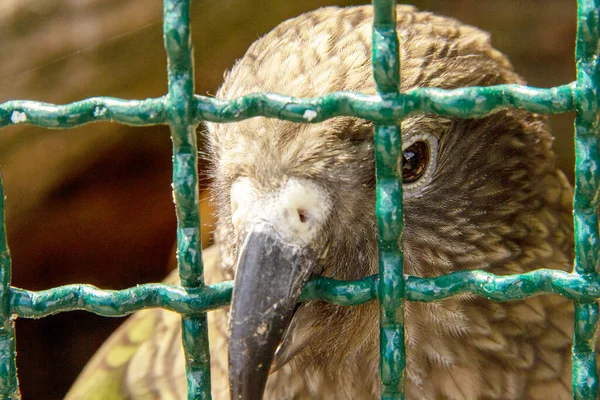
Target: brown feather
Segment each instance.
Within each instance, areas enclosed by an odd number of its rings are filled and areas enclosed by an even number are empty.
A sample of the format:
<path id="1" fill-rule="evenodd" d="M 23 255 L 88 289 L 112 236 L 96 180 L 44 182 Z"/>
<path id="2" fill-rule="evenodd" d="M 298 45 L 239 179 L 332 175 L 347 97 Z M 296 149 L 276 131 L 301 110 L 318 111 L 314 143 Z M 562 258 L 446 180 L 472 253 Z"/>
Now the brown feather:
<path id="1" fill-rule="evenodd" d="M 551 148 L 552 139 L 542 116 L 511 109 L 482 119 L 457 120 L 426 115 L 410 116 L 401 123 L 404 137 L 426 133 L 438 141 L 437 163 L 430 181 L 405 196 L 405 273 L 429 278 L 463 269 L 482 269 L 498 274 L 521 273 L 544 267 L 569 270 L 573 258 L 570 185 L 557 167 Z M 323 275 L 352 280 L 378 272 L 372 123 L 342 116 L 319 124 L 307 125 L 262 118 L 227 124 L 207 124 L 219 226 L 216 232 L 219 262 L 205 263 L 207 280 L 231 279 L 241 241 L 231 223 L 230 186 L 239 177 L 248 177 L 259 191 L 270 192 L 291 177 L 309 179 L 328 190 L 335 207 L 317 239 Z M 407 399 L 570 399 L 569 358 L 573 312 L 570 302 L 557 296 L 545 296 L 515 303 L 496 303 L 464 294 L 435 304 L 406 303 Z M 376 93 L 370 65 L 372 8 L 366 6 L 351 8 L 325 8 L 288 20 L 254 43 L 228 74 L 217 96 L 226 100 L 254 92 L 275 92 L 309 98 L 340 90 Z M 300 308 L 301 324 L 296 324 L 297 341 L 290 346 L 295 357 L 269 377 L 265 399 L 378 399 L 378 306 L 374 303 L 348 308 L 317 302 Z M 402 90 L 418 87 L 456 88 L 464 86 L 524 83 L 501 53 L 492 48 L 487 34 L 475 28 L 410 7 L 398 6 L 397 16 L 401 47 Z M 210 313 L 213 394 L 216 399 L 228 399 L 226 310 Z M 166 364 L 147 368 L 140 376 L 148 385 L 164 376 L 181 384 L 182 366 L 166 359 L 174 354 L 154 342 L 147 351 L 153 358 L 144 365 Z M 165 337 L 152 336 L 151 341 L 161 341 Z"/>

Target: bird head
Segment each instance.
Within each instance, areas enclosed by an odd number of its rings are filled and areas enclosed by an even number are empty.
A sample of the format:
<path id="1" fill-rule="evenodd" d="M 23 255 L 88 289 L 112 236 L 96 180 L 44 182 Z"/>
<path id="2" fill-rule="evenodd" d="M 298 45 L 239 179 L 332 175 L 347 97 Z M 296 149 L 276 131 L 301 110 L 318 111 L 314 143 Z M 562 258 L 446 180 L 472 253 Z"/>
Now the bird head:
<path id="1" fill-rule="evenodd" d="M 312 359 L 333 360 L 343 352 L 333 350 L 375 340 L 367 326 L 377 326 L 377 314 L 372 308 L 344 308 L 319 302 L 298 309 L 298 295 L 311 274 L 344 279 L 358 279 L 378 272 L 373 125 L 367 121 L 342 116 L 318 124 L 302 124 L 260 117 L 234 123 L 208 124 L 214 195 L 218 212 L 217 236 L 224 267 L 234 275 L 235 283 L 231 308 L 229 349 L 231 398 L 260 398 L 275 353 L 293 318 L 304 310 L 303 319 L 313 331 L 305 347 L 313 350 Z M 402 121 L 403 160 L 397 164 L 404 181 L 405 233 L 405 272 L 413 275 L 434 276 L 460 268 L 488 268 L 509 258 L 518 240 L 507 226 L 538 198 L 533 182 L 547 171 L 552 157 L 549 138 L 542 118 L 520 111 L 505 111 L 486 118 L 462 120 L 415 114 Z M 376 92 L 370 63 L 372 7 L 326 8 L 286 21 L 254 43 L 228 74 L 216 97 L 230 99 L 256 92 L 272 92 L 301 97 L 316 97 L 332 91 L 346 90 L 372 94 Z M 492 48 L 487 34 L 459 22 L 398 6 L 398 27 L 401 40 L 401 90 L 419 87 L 452 88 L 522 82 L 503 55 Z"/>

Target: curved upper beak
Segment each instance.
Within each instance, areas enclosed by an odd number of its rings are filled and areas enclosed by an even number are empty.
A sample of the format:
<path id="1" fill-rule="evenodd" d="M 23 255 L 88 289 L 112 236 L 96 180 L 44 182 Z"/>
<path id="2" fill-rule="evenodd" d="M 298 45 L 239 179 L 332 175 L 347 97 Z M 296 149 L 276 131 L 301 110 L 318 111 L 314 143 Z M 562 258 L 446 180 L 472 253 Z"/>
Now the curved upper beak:
<path id="1" fill-rule="evenodd" d="M 262 398 L 274 354 L 293 316 L 301 290 L 314 268 L 316 258 L 310 249 L 297 244 L 287 243 L 269 223 L 260 223 L 248 230 L 246 239 L 241 250 L 237 267 L 231 309 L 229 349 L 229 374 L 231 399 L 244 399 L 253 400 Z"/>

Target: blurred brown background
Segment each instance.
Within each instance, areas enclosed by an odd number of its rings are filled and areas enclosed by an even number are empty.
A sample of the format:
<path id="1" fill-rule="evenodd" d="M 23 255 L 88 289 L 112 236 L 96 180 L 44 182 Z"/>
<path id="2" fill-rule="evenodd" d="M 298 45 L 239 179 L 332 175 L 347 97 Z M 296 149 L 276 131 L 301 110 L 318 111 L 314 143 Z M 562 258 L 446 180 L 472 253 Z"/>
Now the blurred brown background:
<path id="1" fill-rule="evenodd" d="M 164 127 L 133 128 L 103 123 L 65 131 L 16 126 L 0 132 L 0 163 L 6 184 L 8 237 L 13 257 L 13 285 L 36 290 L 67 283 L 84 282 L 115 289 L 163 279 L 173 247 L 175 222 L 170 185 L 171 150 L 168 130 Z M 0 5 L 0 102 L 13 99 L 31 99 L 63 104 L 95 95 L 129 98 L 161 97 L 166 91 L 165 57 L 162 45 L 161 25 L 162 7 L 161 0 L 1 0 Z M 509 56 L 517 69 L 532 85 L 546 87 L 574 81 L 574 43 L 576 6 L 574 0 L 416 0 L 412 3 L 420 8 L 451 16 L 491 32 L 495 46 Z M 24 399 L 61 399 L 85 362 L 121 320 L 103 318 L 76 311 L 35 321 L 20 319 L 17 324 L 18 368 Z M 226 69 L 242 55 L 251 42 L 283 20 L 320 6 L 357 4 L 361 1 L 305 0 L 299 1 L 267 0 L 195 0 L 192 11 L 196 66 L 196 93 L 214 94 Z M 572 171 L 572 114 L 550 119 L 557 138 L 555 146 L 565 170 Z"/>

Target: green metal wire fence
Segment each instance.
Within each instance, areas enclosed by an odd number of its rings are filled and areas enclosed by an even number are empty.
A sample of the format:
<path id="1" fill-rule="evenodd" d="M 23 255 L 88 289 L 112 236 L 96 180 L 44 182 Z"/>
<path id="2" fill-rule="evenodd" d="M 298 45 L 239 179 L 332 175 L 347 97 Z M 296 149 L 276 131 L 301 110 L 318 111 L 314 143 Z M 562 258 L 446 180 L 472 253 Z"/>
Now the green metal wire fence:
<path id="1" fill-rule="evenodd" d="M 199 215 L 196 128 L 201 121 L 228 122 L 259 116 L 314 123 L 342 115 L 367 119 L 375 122 L 375 134 L 380 274 L 350 283 L 321 278 L 310 281 L 303 291 L 302 300 L 320 299 L 342 305 L 355 305 L 376 299 L 380 301 L 381 399 L 403 399 L 405 361 L 403 301 L 434 301 L 467 292 L 498 301 L 516 300 L 545 293 L 561 294 L 575 302 L 575 335 L 573 345 L 573 399 L 596 399 L 598 395 L 596 352 L 600 290 L 598 271 L 599 232 L 598 221 L 598 183 L 600 171 L 599 114 L 599 81 L 600 0 L 579 0 L 578 5 L 578 24 L 576 50 L 577 82 L 545 90 L 516 85 L 448 90 L 422 88 L 399 93 L 399 63 L 394 0 L 374 0 L 373 49 L 372 62 L 378 95 L 369 95 L 347 92 L 331 93 L 318 98 L 302 99 L 275 94 L 259 93 L 228 101 L 195 95 L 189 16 L 190 0 L 164 0 L 164 42 L 167 53 L 169 92 L 163 97 L 138 101 L 99 97 L 64 105 L 57 105 L 28 101 L 9 101 L 0 105 L 0 128 L 17 124 L 30 124 L 50 128 L 64 129 L 98 121 L 113 121 L 130 125 L 169 124 L 173 142 L 173 183 L 177 217 L 178 262 L 182 286 L 147 284 L 119 291 L 101 290 L 90 285 L 74 284 L 36 292 L 11 287 L 11 264 L 4 221 L 4 190 L 0 181 L 0 283 L 0 398 L 20 398 L 16 371 L 14 319 L 43 317 L 65 311 L 84 310 L 107 316 L 123 316 L 144 308 L 160 307 L 181 313 L 190 399 L 210 399 L 210 376 L 206 312 L 227 305 L 231 299 L 232 281 L 206 286 L 203 281 Z M 409 114 L 423 112 L 460 118 L 480 117 L 511 106 L 539 113 L 556 113 L 575 111 L 576 176 L 574 201 L 575 265 L 573 273 L 544 269 L 520 275 L 498 276 L 480 271 L 462 271 L 435 278 L 421 278 L 403 275 L 402 230 L 403 226 L 402 183 L 395 166 L 402 155 L 400 121 Z M 310 109 L 317 116 L 308 122 L 304 116 Z"/>

